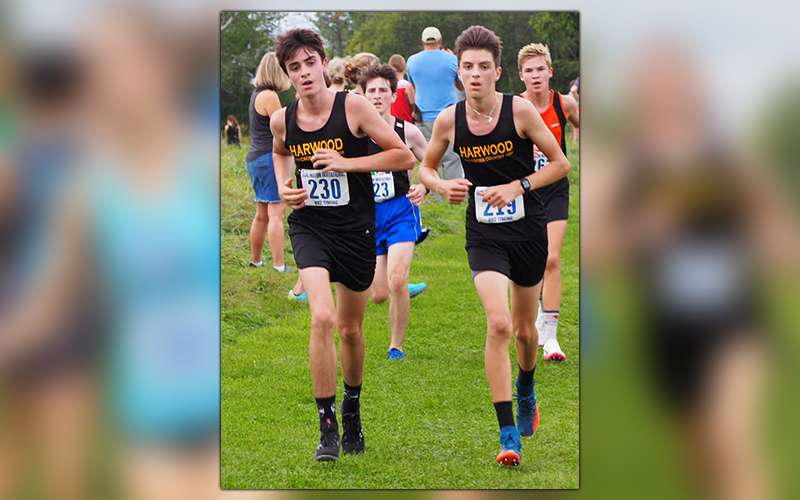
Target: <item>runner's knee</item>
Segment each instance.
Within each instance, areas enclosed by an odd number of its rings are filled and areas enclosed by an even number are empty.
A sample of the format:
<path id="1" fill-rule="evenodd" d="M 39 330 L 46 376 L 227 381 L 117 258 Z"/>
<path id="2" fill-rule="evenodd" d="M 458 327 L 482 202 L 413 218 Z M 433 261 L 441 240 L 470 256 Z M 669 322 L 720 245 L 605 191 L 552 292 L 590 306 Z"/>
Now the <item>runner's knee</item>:
<path id="1" fill-rule="evenodd" d="M 534 325 L 527 321 L 525 322 L 520 322 L 514 325 L 514 332 L 516 340 L 523 344 L 527 345 L 533 342 L 534 334 Z"/>
<path id="2" fill-rule="evenodd" d="M 408 286 L 408 277 L 403 273 L 396 273 L 389 276 L 389 287 L 391 292 L 394 293 L 401 291 Z"/>
<path id="3" fill-rule="evenodd" d="M 349 321 L 347 322 L 340 322 L 338 326 L 338 330 L 340 341 L 348 343 L 354 342 L 364 335 L 362 325 L 358 322 L 353 322 Z"/>
<path id="4" fill-rule="evenodd" d="M 312 334 L 323 335 L 333 332 L 335 324 L 335 312 L 331 310 L 324 310 L 319 310 L 312 314 L 311 325 Z"/>
<path id="5" fill-rule="evenodd" d="M 389 294 L 387 290 L 382 290 L 378 291 L 371 291 L 371 298 L 373 302 L 377 304 L 381 304 L 385 302 L 389 298 Z"/>
<path id="6" fill-rule="evenodd" d="M 549 253 L 547 258 L 546 265 L 546 270 L 560 270 L 561 264 L 560 253 Z"/>
<path id="7" fill-rule="evenodd" d="M 503 314 L 493 314 L 488 317 L 488 335 L 490 339 L 497 340 L 509 340 L 511 333 L 511 323 L 509 317 Z"/>

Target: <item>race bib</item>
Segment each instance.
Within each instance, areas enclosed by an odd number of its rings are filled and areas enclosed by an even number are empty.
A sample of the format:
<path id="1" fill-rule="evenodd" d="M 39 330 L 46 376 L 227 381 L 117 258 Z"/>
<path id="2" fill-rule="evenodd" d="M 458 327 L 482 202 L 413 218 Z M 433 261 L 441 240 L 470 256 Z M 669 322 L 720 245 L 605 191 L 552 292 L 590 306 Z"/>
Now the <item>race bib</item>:
<path id="1" fill-rule="evenodd" d="M 307 169 L 301 169 L 301 176 L 302 188 L 305 189 L 309 196 L 305 201 L 305 205 L 310 206 L 341 206 L 348 205 L 350 200 L 349 187 L 346 173 L 340 172 L 330 172 L 324 173 L 320 171 Z"/>
<path id="2" fill-rule="evenodd" d="M 479 222 L 484 223 L 493 224 L 511 222 L 519 220 L 525 217 L 523 195 L 517 196 L 513 201 L 503 208 L 492 207 L 483 200 L 482 193 L 490 188 L 485 186 L 475 187 L 475 210 L 476 218 Z"/>
<path id="3" fill-rule="evenodd" d="M 372 172 L 372 179 L 374 196 L 375 203 L 380 203 L 392 198 L 395 196 L 395 190 L 392 172 Z"/>
<path id="4" fill-rule="evenodd" d="M 542 168 L 548 164 L 549 164 L 549 159 L 540 151 L 536 148 L 535 153 L 536 153 L 535 158 L 534 171 L 538 172 Z"/>

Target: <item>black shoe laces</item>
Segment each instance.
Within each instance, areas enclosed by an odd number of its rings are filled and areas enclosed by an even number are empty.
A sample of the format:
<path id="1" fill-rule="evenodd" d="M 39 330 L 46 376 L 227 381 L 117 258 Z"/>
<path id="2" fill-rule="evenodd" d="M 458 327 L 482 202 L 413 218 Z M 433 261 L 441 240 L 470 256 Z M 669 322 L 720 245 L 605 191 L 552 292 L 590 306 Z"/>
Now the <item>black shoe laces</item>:
<path id="1" fill-rule="evenodd" d="M 360 414 L 354 414 L 350 415 L 342 415 L 343 433 L 343 437 L 342 435 L 343 442 L 351 443 L 355 443 L 364 438 L 363 437 L 360 421 Z"/>

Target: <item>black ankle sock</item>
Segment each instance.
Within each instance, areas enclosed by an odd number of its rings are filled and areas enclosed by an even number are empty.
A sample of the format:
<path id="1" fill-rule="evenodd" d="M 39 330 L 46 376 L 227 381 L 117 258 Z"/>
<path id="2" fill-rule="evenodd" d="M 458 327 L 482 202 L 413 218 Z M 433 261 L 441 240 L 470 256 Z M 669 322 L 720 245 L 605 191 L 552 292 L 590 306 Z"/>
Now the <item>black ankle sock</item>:
<path id="1" fill-rule="evenodd" d="M 532 370 L 526 371 L 519 367 L 518 376 L 518 380 L 519 386 L 526 388 L 532 387 L 534 383 L 535 365 Z M 520 394 L 525 396 L 530 394 Z"/>
<path id="2" fill-rule="evenodd" d="M 348 414 L 359 413 L 360 409 L 360 394 L 362 385 L 355 386 L 351 386 L 345 383 L 344 384 L 344 397 L 342 403 L 342 414 Z"/>
<path id="3" fill-rule="evenodd" d="M 494 403 L 494 405 L 500 429 L 507 426 L 515 426 L 514 422 L 512 405 L 512 401 L 505 401 L 501 402 Z"/>
<path id="4" fill-rule="evenodd" d="M 335 395 L 330 397 L 324 398 L 315 398 L 318 408 L 321 423 L 322 422 L 327 420 L 332 424 L 336 423 L 335 406 Z"/>

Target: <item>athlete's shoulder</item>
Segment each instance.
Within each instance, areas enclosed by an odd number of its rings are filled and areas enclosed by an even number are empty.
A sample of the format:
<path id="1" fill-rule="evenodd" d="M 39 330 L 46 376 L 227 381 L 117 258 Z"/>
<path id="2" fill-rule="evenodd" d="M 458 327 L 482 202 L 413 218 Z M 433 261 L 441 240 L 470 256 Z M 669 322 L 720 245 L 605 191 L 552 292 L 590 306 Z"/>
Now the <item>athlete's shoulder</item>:
<path id="1" fill-rule="evenodd" d="M 403 126 L 407 140 L 407 142 L 412 139 L 418 137 L 422 137 L 424 141 L 422 133 L 417 126 L 409 122 L 403 122 Z"/>
<path id="2" fill-rule="evenodd" d="M 284 131 L 286 127 L 285 116 L 286 118 L 286 107 L 282 107 L 275 111 L 270 118 L 270 127 L 274 134 L 276 130 L 277 131 Z"/>
<path id="3" fill-rule="evenodd" d="M 571 95 L 559 94 L 560 98 L 561 98 L 562 106 L 566 111 L 570 112 L 577 109 L 578 105 L 577 102 Z"/>
<path id="4" fill-rule="evenodd" d="M 272 121 L 277 121 L 279 120 L 284 123 L 287 107 L 281 107 L 273 113 L 272 117 Z"/>
<path id="5" fill-rule="evenodd" d="M 455 122 L 455 115 L 457 103 L 449 106 L 440 112 L 435 121 L 436 124 L 440 123 L 445 126 L 453 126 Z"/>
<path id="6" fill-rule="evenodd" d="M 525 97 L 518 95 L 512 95 L 512 109 L 515 115 L 520 114 L 524 114 L 530 112 L 536 112 L 534 105 Z"/>
<path id="7" fill-rule="evenodd" d="M 374 107 L 362 96 L 353 92 L 345 92 L 344 100 L 345 108 L 348 113 L 354 112 L 358 113 L 362 113 L 369 109 L 374 109 Z"/>

